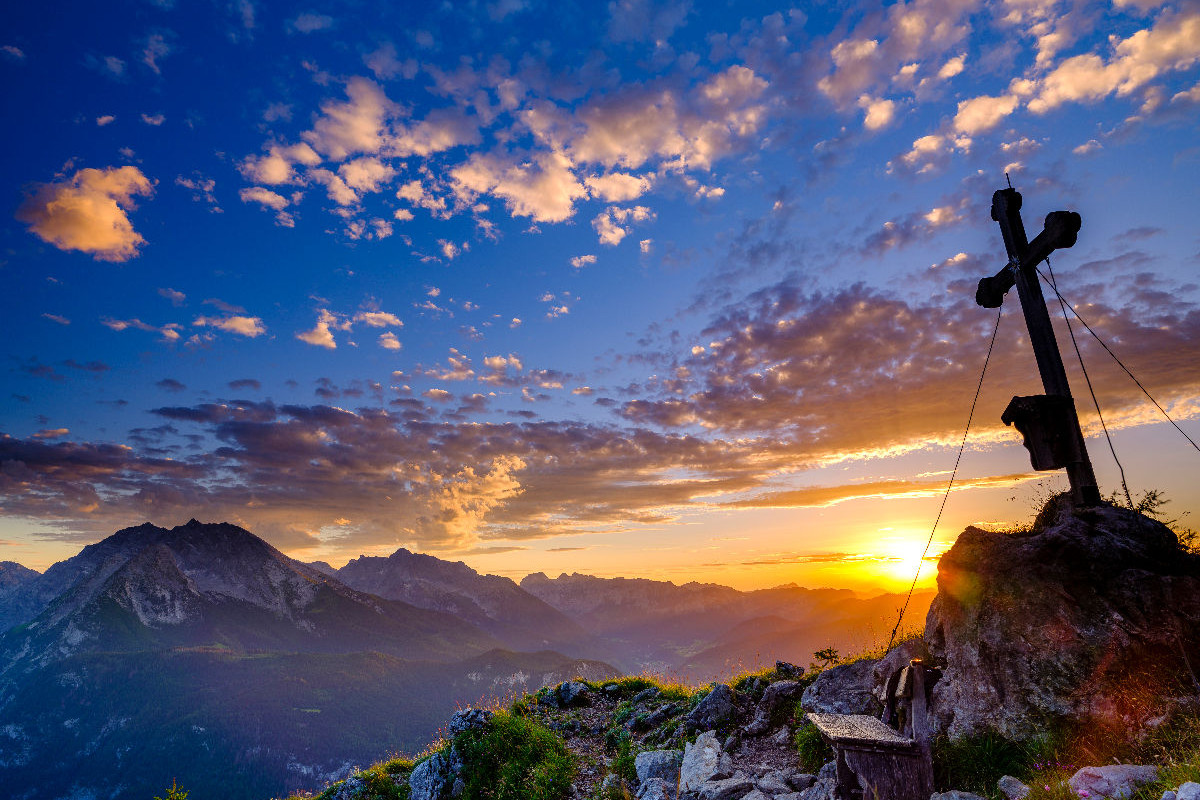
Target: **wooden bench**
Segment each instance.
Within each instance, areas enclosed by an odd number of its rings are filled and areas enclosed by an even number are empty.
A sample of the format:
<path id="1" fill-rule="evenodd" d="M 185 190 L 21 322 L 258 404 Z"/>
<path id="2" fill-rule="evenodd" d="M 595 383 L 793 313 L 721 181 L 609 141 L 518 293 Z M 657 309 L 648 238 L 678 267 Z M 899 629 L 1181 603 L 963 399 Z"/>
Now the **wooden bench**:
<path id="1" fill-rule="evenodd" d="M 902 726 L 907 736 L 872 716 L 810 713 L 806 716 L 835 751 L 837 784 L 834 796 L 840 800 L 927 800 L 933 792 L 933 775 L 926 716 L 925 689 L 925 666 L 915 660 L 901 671 L 892 699 L 907 702 Z"/>

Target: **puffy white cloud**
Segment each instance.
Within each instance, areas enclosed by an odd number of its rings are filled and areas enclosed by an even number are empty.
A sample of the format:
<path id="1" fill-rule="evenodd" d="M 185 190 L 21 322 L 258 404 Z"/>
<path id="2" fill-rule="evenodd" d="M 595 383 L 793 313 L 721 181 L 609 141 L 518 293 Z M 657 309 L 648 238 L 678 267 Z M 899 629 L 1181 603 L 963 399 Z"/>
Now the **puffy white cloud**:
<path id="1" fill-rule="evenodd" d="M 337 174 L 327 169 L 310 169 L 308 175 L 313 181 L 326 187 L 328 197 L 336 204 L 344 207 L 357 205 L 360 196 Z"/>
<path id="2" fill-rule="evenodd" d="M 335 161 L 342 161 L 351 155 L 360 153 L 377 154 L 386 142 L 386 121 L 395 111 L 395 107 L 375 82 L 361 77 L 353 77 L 346 85 L 347 101 L 328 101 L 321 106 L 322 115 L 310 130 L 303 133 L 301 137 L 318 152 Z"/>
<path id="3" fill-rule="evenodd" d="M 408 59 L 403 62 L 399 60 L 395 45 L 390 42 L 385 42 L 379 48 L 364 56 L 363 60 L 365 65 L 381 80 L 388 80 L 400 76 L 410 79 L 415 77 L 418 67 L 417 62 L 412 59 Z"/>
<path id="4" fill-rule="evenodd" d="M 281 195 L 263 187 L 255 186 L 241 189 L 238 196 L 245 203 L 254 202 L 277 211 L 281 211 L 289 205 L 289 200 Z"/>
<path id="5" fill-rule="evenodd" d="M 966 57 L 965 54 L 961 54 L 946 61 L 937 73 L 938 78 L 942 80 L 947 80 L 963 72 Z"/>
<path id="6" fill-rule="evenodd" d="M 228 315 L 223 317 L 213 317 L 199 316 L 193 322 L 193 326 L 202 327 L 210 327 L 247 337 L 254 338 L 267 332 L 266 328 L 261 318 L 241 315 Z"/>
<path id="7" fill-rule="evenodd" d="M 171 53 L 173 48 L 166 40 L 165 36 L 159 32 L 149 36 L 143 49 L 142 62 L 157 74 L 161 74 L 158 60 L 165 57 Z"/>
<path id="8" fill-rule="evenodd" d="M 113 115 L 103 115 L 96 118 L 96 125 L 99 127 L 104 127 L 110 124 L 115 121 L 116 117 Z"/>
<path id="9" fill-rule="evenodd" d="M 388 140 L 388 152 L 399 157 L 418 156 L 424 157 L 462 145 L 475 145 L 482 141 L 477 120 L 468 116 L 458 109 L 438 109 L 431 112 L 423 119 L 397 129 Z"/>
<path id="10" fill-rule="evenodd" d="M 362 322 L 369 327 L 377 328 L 390 327 L 403 327 L 403 323 L 400 318 L 393 314 L 388 312 L 378 311 L 362 311 L 354 315 L 353 322 Z"/>
<path id="11" fill-rule="evenodd" d="M 347 186 L 361 193 L 372 193 L 377 191 L 397 173 L 391 165 L 382 162 L 378 157 L 361 157 L 340 165 L 338 173 Z"/>
<path id="12" fill-rule="evenodd" d="M 382 334 L 378 337 L 379 346 L 384 349 L 394 351 L 398 351 L 403 347 L 395 333 L 390 331 Z"/>
<path id="13" fill-rule="evenodd" d="M 1037 95 L 1028 102 L 1029 109 L 1036 113 L 1044 113 L 1068 102 L 1095 102 L 1115 93 L 1120 96 L 1128 95 L 1168 71 L 1186 68 L 1200 60 L 1200 10 L 1192 9 L 1187 11 L 1161 14 L 1152 27 L 1138 31 L 1126 39 L 1115 42 L 1112 57 L 1107 61 L 1094 53 L 1082 54 L 1066 59 L 1037 84 Z"/>
<path id="14" fill-rule="evenodd" d="M 894 101 L 886 98 L 873 98 L 868 95 L 864 95 L 859 98 L 858 105 L 865 111 L 864 126 L 866 130 L 878 130 L 885 127 L 891 123 L 894 117 L 896 105 Z"/>
<path id="15" fill-rule="evenodd" d="M 342 326 L 338 317 L 325 309 L 320 309 L 315 327 L 295 334 L 296 338 L 308 344 L 335 350 L 337 346 L 331 328 Z"/>
<path id="16" fill-rule="evenodd" d="M 271 144 L 266 155 L 256 157 L 250 156 L 244 159 L 238 167 L 243 177 L 250 181 L 263 184 L 274 185 L 294 182 L 296 178 L 293 165 L 300 164 L 307 166 L 315 166 L 321 162 L 320 156 L 306 142 L 289 146 Z"/>
<path id="17" fill-rule="evenodd" d="M 593 219 L 593 227 L 597 233 L 601 244 L 613 246 L 618 245 L 630 231 L 632 224 L 645 222 L 655 219 L 655 213 L 645 206 L 636 206 L 632 208 L 623 208 L 612 206 Z"/>
<path id="18" fill-rule="evenodd" d="M 593 254 L 587 254 L 574 257 L 571 258 L 569 262 L 573 268 L 579 269 L 597 262 L 597 256 Z"/>
<path id="19" fill-rule="evenodd" d="M 562 152 L 547 152 L 534 155 L 529 161 L 518 163 L 497 154 L 473 154 L 467 162 L 451 170 L 451 177 L 457 193 L 466 198 L 484 194 L 491 194 L 504 200 L 512 215 L 530 217 L 536 222 L 562 222 L 574 214 L 574 201 L 586 196 L 586 189 L 573 172 L 570 160 Z"/>
<path id="20" fill-rule="evenodd" d="M 136 166 L 104 169 L 82 169 L 64 181 L 36 185 L 32 193 L 17 210 L 16 218 L 29 226 L 32 232 L 44 241 L 62 250 L 76 250 L 90 254 L 98 260 L 119 262 L 134 258 L 145 239 L 133 229 L 127 212 L 134 207 L 133 197 L 153 194 L 153 184 Z"/>
<path id="21" fill-rule="evenodd" d="M 995 97 L 989 96 L 981 96 L 960 102 L 953 123 L 954 130 L 962 134 L 973 135 L 991 130 L 1016 109 L 1018 101 L 1017 95 L 1010 94 Z"/>
<path id="22" fill-rule="evenodd" d="M 648 176 L 637 176 L 627 173 L 613 172 L 603 175 L 596 175 L 587 177 L 584 182 L 589 192 L 592 196 L 608 202 L 623 202 L 635 199 L 650 190 L 653 184 L 652 178 Z"/>

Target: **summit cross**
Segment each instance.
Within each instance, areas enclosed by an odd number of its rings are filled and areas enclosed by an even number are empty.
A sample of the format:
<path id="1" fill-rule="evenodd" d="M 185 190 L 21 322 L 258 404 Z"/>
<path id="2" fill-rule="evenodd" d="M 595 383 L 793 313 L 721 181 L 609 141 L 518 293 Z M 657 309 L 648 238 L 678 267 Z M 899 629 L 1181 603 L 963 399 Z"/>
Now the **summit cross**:
<path id="1" fill-rule="evenodd" d="M 1062 360 L 1038 278 L 1037 266 L 1056 249 L 1069 248 L 1075 244 L 1081 225 L 1079 213 L 1055 210 L 1046 216 L 1044 229 L 1029 243 L 1020 214 L 1022 195 L 1014 189 L 1007 188 L 994 192 L 990 216 L 999 224 L 1009 259 L 1008 263 L 997 275 L 980 279 L 976 295 L 977 304 L 986 308 L 999 308 L 1009 287 L 1016 285 L 1041 378 L 1046 394 L 1013 398 L 1001 418 L 1007 425 L 1014 424 L 1023 436 L 1034 469 L 1040 471 L 1067 468 L 1074 503 L 1085 506 L 1096 505 L 1101 499 L 1082 433 Z"/>

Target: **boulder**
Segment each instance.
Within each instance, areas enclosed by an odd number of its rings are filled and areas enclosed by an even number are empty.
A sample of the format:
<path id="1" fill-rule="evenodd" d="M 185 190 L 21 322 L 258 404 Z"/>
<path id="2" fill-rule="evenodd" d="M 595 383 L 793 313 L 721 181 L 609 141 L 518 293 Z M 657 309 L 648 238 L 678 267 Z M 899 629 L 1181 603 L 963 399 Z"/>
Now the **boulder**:
<path id="1" fill-rule="evenodd" d="M 446 751 L 436 753 L 416 767 L 409 777 L 410 793 L 410 800 L 446 800 L 460 796 L 464 788 L 461 778 L 462 761 L 453 747 Z"/>
<path id="2" fill-rule="evenodd" d="M 589 694 L 591 690 L 586 684 L 580 681 L 569 681 L 559 685 L 552 695 L 557 706 L 561 708 L 571 708 L 590 704 Z"/>
<path id="3" fill-rule="evenodd" d="M 1161 714 L 1181 679 L 1190 682 L 1181 647 L 1193 664 L 1200 663 L 1200 557 L 1181 550 L 1175 535 L 1162 523 L 1132 511 L 1111 506 L 1076 509 L 1062 497 L 1049 502 L 1029 534 L 1007 534 L 968 527 L 938 562 L 938 592 L 927 617 L 925 640 L 944 675 L 933 689 L 931 706 L 935 729 L 955 738 L 992 729 L 1011 739 L 1028 740 L 1054 722 L 1101 723 L 1136 731 Z"/>
<path id="4" fill-rule="evenodd" d="M 798 681 L 785 680 L 769 684 L 757 706 L 753 721 L 744 728 L 747 735 L 761 735 L 790 718 L 803 691 L 802 685 Z"/>
<path id="5" fill-rule="evenodd" d="M 800 791 L 800 800 L 833 800 L 836 786 L 836 761 L 832 760 L 822 766 L 811 785 Z"/>
<path id="6" fill-rule="evenodd" d="M 985 800 L 987 799 L 974 793 L 958 790 L 950 790 L 945 792 L 932 794 L 929 800 Z"/>
<path id="7" fill-rule="evenodd" d="M 807 773 L 803 773 L 797 770 L 787 776 L 786 780 L 789 786 L 794 790 L 798 792 L 810 788 L 817 780 L 819 776 Z"/>
<path id="8" fill-rule="evenodd" d="M 492 712 L 484 709 L 468 708 L 457 712 L 452 716 L 448 724 L 448 733 L 451 738 L 469 730 L 482 729 L 486 727 L 492 716 Z"/>
<path id="9" fill-rule="evenodd" d="M 757 782 L 757 788 L 771 795 L 775 795 L 791 793 L 793 789 L 787 781 L 785 772 L 778 770 L 773 770 L 763 775 Z"/>
<path id="10" fill-rule="evenodd" d="M 687 723 L 693 729 L 705 731 L 718 729 L 724 726 L 732 719 L 736 712 L 733 692 L 730 686 L 726 684 L 716 684 L 708 694 L 687 716 Z"/>
<path id="11" fill-rule="evenodd" d="M 1177 793 L 1171 789 L 1164 791 L 1160 800 L 1177 800 Z"/>
<path id="12" fill-rule="evenodd" d="M 1176 791 L 1176 800 L 1200 800 L 1200 783 L 1192 782 L 1189 781 L 1178 787 Z"/>
<path id="13" fill-rule="evenodd" d="M 781 679 L 798 679 L 805 673 L 803 668 L 785 661 L 777 661 L 775 667 L 775 675 Z"/>
<path id="14" fill-rule="evenodd" d="M 1085 767 L 1079 770 L 1069 779 L 1068 783 L 1074 794 L 1091 798 L 1128 798 L 1139 785 L 1156 781 L 1158 773 L 1157 767 L 1144 765 L 1111 765 L 1099 767 Z"/>
<path id="15" fill-rule="evenodd" d="M 366 787 L 366 782 L 359 776 L 355 775 L 348 778 L 339 785 L 332 796 L 331 794 L 330 800 L 354 800 Z"/>
<path id="16" fill-rule="evenodd" d="M 684 754 L 678 750 L 655 750 L 638 753 L 635 759 L 635 768 L 638 781 L 643 784 L 652 779 L 661 779 L 674 783 L 678 781 Z"/>
<path id="17" fill-rule="evenodd" d="M 640 785 L 637 795 L 638 800 L 677 800 L 677 791 L 675 781 L 670 781 L 660 778 L 652 778 Z"/>
<path id="18" fill-rule="evenodd" d="M 722 748 L 716 737 L 715 732 L 710 730 L 700 735 L 695 742 L 686 745 L 680 769 L 679 786 L 681 792 L 697 792 L 702 784 L 717 779 L 729 777 L 733 771 L 732 759 Z"/>
<path id="19" fill-rule="evenodd" d="M 864 659 L 851 663 L 833 667 L 822 672 L 804 691 L 801 698 L 801 706 L 805 712 L 878 715 L 882 710 L 882 706 L 875 696 L 874 670 L 878 660 Z"/>
<path id="20" fill-rule="evenodd" d="M 748 794 L 744 795 L 740 800 L 773 800 L 773 796 L 765 793 L 761 790 L 756 788 Z"/>
<path id="21" fill-rule="evenodd" d="M 1013 776 L 1005 775 L 1000 778 L 997 785 L 998 791 L 1008 800 L 1023 800 L 1030 792 L 1032 789 Z"/>
<path id="22" fill-rule="evenodd" d="M 754 789 L 754 782 L 739 771 L 729 778 L 711 780 L 702 783 L 694 792 L 700 800 L 739 800 Z"/>

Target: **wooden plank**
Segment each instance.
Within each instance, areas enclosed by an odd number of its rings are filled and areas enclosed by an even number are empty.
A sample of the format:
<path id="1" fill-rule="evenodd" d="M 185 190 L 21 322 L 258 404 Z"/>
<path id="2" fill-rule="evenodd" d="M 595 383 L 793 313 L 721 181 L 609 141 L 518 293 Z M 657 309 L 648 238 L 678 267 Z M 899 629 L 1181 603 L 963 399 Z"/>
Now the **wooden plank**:
<path id="1" fill-rule="evenodd" d="M 817 728 L 821 735 L 834 744 L 855 744 L 900 749 L 911 749 L 915 744 L 912 740 L 904 737 L 878 719 L 864 715 L 850 715 L 810 713 L 806 716 Z"/>
<path id="2" fill-rule="evenodd" d="M 843 754 L 848 767 L 855 775 L 858 785 L 862 787 L 864 800 L 878 798 L 889 800 L 927 800 L 933 792 L 932 762 L 919 751 L 905 752 L 871 753 L 849 749 Z"/>

